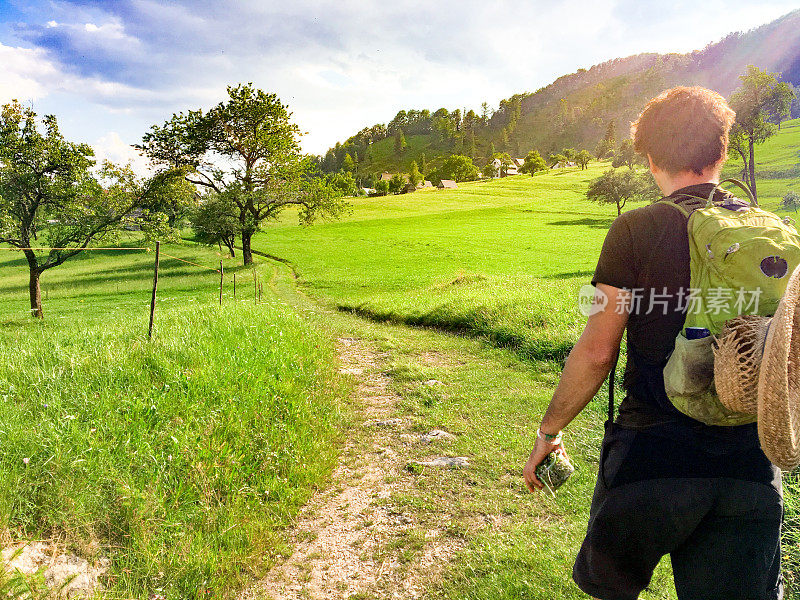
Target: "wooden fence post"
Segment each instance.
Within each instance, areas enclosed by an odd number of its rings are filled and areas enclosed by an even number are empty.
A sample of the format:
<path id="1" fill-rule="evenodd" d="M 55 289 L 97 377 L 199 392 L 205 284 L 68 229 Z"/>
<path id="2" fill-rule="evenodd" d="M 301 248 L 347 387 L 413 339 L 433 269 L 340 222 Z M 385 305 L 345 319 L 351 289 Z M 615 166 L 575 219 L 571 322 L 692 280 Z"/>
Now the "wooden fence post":
<path id="1" fill-rule="evenodd" d="M 156 249 L 154 271 L 154 279 L 152 292 L 148 338 L 152 339 L 153 328 L 154 324 L 154 317 L 156 298 L 159 272 L 160 252 L 160 241 L 156 241 Z"/>
<path id="2" fill-rule="evenodd" d="M 223 289 L 224 273 L 223 262 L 224 261 L 220 260 L 220 283 L 219 302 L 220 306 L 222 305 Z"/>

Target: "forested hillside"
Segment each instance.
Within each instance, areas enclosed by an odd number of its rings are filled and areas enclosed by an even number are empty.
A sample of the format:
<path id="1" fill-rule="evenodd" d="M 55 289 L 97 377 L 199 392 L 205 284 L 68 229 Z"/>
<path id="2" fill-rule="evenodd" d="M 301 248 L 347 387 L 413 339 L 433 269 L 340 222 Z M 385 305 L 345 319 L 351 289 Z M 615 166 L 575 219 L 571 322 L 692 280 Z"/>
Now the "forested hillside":
<path id="1" fill-rule="evenodd" d="M 562 77 L 533 93 L 521 93 L 500 101 L 497 110 L 491 110 L 487 104 L 473 110 L 402 110 L 388 123 L 366 127 L 352 137 L 330 149 L 320 160 L 323 171 L 334 172 L 343 168 L 367 183 L 380 172 L 406 172 L 414 160 L 424 173 L 435 167 L 445 154 L 464 154 L 482 166 L 496 152 L 506 152 L 515 157 L 523 157 L 534 148 L 544 155 L 571 147 L 597 153 L 600 140 L 612 133 L 617 142 L 627 136 L 627 128 L 647 100 L 666 88 L 678 85 L 703 85 L 718 91 L 727 97 L 739 84 L 739 77 L 750 63 L 779 76 L 794 87 L 800 85 L 800 9 L 777 20 L 747 32 L 732 33 L 720 41 L 688 54 L 663 54 L 649 53 L 614 59 Z M 795 97 L 790 116 L 800 116 L 800 105 Z"/>

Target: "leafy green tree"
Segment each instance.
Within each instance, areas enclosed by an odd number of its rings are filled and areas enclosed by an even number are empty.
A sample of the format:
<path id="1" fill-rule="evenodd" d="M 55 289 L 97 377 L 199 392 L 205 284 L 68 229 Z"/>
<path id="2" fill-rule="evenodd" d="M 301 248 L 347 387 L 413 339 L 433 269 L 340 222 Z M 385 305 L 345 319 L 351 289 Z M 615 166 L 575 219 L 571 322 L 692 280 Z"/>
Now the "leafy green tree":
<path id="1" fill-rule="evenodd" d="M 338 195 L 343 196 L 355 196 L 357 192 L 357 183 L 352 173 L 347 172 L 328 174 L 325 179 L 327 186 Z"/>
<path id="2" fill-rule="evenodd" d="M 388 195 L 390 187 L 389 181 L 384 180 L 376 181 L 375 186 L 376 196 L 384 196 Z"/>
<path id="3" fill-rule="evenodd" d="M 612 120 L 608 122 L 605 135 L 598 145 L 595 155 L 601 160 L 607 157 L 610 152 L 613 151 L 616 145 L 616 130 L 615 121 Z"/>
<path id="4" fill-rule="evenodd" d="M 423 175 L 427 173 L 428 169 L 428 167 L 425 154 L 423 153 L 420 158 L 420 163 L 419 167 L 421 172 Z"/>
<path id="5" fill-rule="evenodd" d="M 489 154 L 490 160 L 492 160 L 492 156 L 493 158 L 497 152 L 496 151 L 495 145 L 494 142 L 491 142 L 490 145 Z"/>
<path id="6" fill-rule="evenodd" d="M 796 97 L 794 88 L 789 82 L 778 82 L 766 107 L 767 112 L 770 114 L 780 130 L 782 122 L 790 117 L 792 104 Z"/>
<path id="7" fill-rule="evenodd" d="M 565 164 L 567 161 L 566 157 L 562 154 L 556 153 L 551 153 L 548 158 L 549 166 L 553 167 L 559 164 Z"/>
<path id="8" fill-rule="evenodd" d="M 481 170 L 484 177 L 489 178 L 495 178 L 498 174 L 497 170 L 494 166 L 492 160 L 491 160 L 485 164 Z"/>
<path id="9" fill-rule="evenodd" d="M 633 143 L 631 139 L 625 139 L 620 145 L 616 152 L 612 161 L 612 167 L 617 168 L 624 165 L 633 170 L 637 160 L 637 155 L 634 149 Z"/>
<path id="10" fill-rule="evenodd" d="M 154 188 L 149 198 L 144 202 L 142 207 L 152 213 L 163 213 L 167 219 L 167 225 L 171 228 L 178 228 L 182 221 L 190 216 L 198 205 L 199 195 L 196 187 L 189 183 L 176 172 L 176 176 L 164 178 L 163 184 Z"/>
<path id="11" fill-rule="evenodd" d="M 739 77 L 743 85 L 732 94 L 730 101 L 731 108 L 736 112 L 736 121 L 730 133 L 730 151 L 740 156 L 744 162 L 743 176 L 757 201 L 757 191 L 755 173 L 755 146 L 762 143 L 777 132 L 775 125 L 769 122 L 769 118 L 775 118 L 776 114 L 769 112 L 777 110 L 787 102 L 791 103 L 791 88 L 779 85 L 775 74 L 769 73 L 749 64 L 746 74 Z"/>
<path id="12" fill-rule="evenodd" d="M 445 159 L 440 167 L 429 174 L 430 180 L 437 183 L 443 180 L 452 180 L 458 182 L 475 180 L 478 176 L 478 169 L 473 163 L 471 158 L 461 155 L 450 155 Z"/>
<path id="13" fill-rule="evenodd" d="M 164 167 L 184 169 L 188 182 L 218 193 L 226 192 L 236 206 L 244 265 L 252 264 L 251 239 L 265 220 L 274 219 L 288 206 L 297 206 L 300 223 L 310 224 L 319 216 L 338 216 L 346 206 L 339 194 L 318 177 L 313 176 L 313 161 L 299 151 L 299 128 L 289 120 L 291 115 L 275 94 L 269 94 L 248 84 L 228 87 L 228 98 L 206 112 L 199 110 L 176 114 L 161 126 L 155 125 L 144 135 L 142 144 L 138 146 L 155 163 Z"/>
<path id="14" fill-rule="evenodd" d="M 155 198 L 158 192 L 176 176 L 171 170 L 146 180 L 138 179 L 129 167 L 118 167 L 107 161 L 101 166 L 98 180 L 91 169 L 95 166 L 93 150 L 87 145 L 69 142 L 61 133 L 55 116 L 47 115 L 40 119 L 32 109 L 13 101 L 0 108 L 0 242 L 21 249 L 29 266 L 29 291 L 31 315 L 43 319 L 40 278 L 45 271 L 58 266 L 80 253 L 92 243 L 102 241 L 109 243 L 127 226 L 136 225 L 150 232 L 167 234 L 166 215 L 139 211 Z M 48 250 L 35 250 L 42 247 L 54 249 Z"/>
<path id="15" fill-rule="evenodd" d="M 416 161 L 412 161 L 409 170 L 408 181 L 415 187 L 422 181 L 423 177 L 418 168 Z"/>
<path id="16" fill-rule="evenodd" d="M 576 163 L 577 151 L 573 148 L 567 148 L 562 151 L 563 156 L 566 158 L 567 162 L 571 162 Z"/>
<path id="17" fill-rule="evenodd" d="M 523 165 L 520 169 L 520 172 L 528 173 L 532 176 L 536 173 L 542 171 L 547 171 L 548 168 L 546 163 L 537 150 L 531 150 L 526 157 Z"/>
<path id="18" fill-rule="evenodd" d="M 401 128 L 398 128 L 395 133 L 394 144 L 394 150 L 396 155 L 399 156 L 405 151 L 407 145 L 403 131 Z"/>
<path id="19" fill-rule="evenodd" d="M 794 191 L 790 189 L 784 196 L 781 201 L 781 206 L 788 210 L 794 209 L 796 213 L 800 204 L 800 196 Z"/>
<path id="20" fill-rule="evenodd" d="M 406 179 L 403 175 L 399 173 L 395 173 L 388 182 L 389 186 L 389 192 L 396 194 L 401 193 L 404 189 L 407 183 Z"/>
<path id="21" fill-rule="evenodd" d="M 349 153 L 346 153 L 345 157 L 342 164 L 342 168 L 345 172 L 352 173 L 355 169 L 355 163 L 353 159 Z"/>
<path id="22" fill-rule="evenodd" d="M 649 174 L 637 175 L 635 171 L 628 169 L 617 170 L 612 168 L 607 171 L 601 176 L 590 183 L 587 192 L 587 199 L 602 204 L 615 204 L 619 215 L 628 201 L 639 201 L 656 199 L 659 195 L 654 192 L 655 185 Z"/>
<path id="23" fill-rule="evenodd" d="M 237 216 L 237 208 L 233 200 L 224 191 L 220 193 L 211 192 L 205 195 L 198 207 L 191 216 L 191 222 L 198 241 L 208 245 L 225 245 L 232 257 L 235 257 L 235 240 L 240 228 Z"/>
<path id="24" fill-rule="evenodd" d="M 586 150 L 584 149 L 577 153 L 575 160 L 580 166 L 582 170 L 585 170 L 593 158 L 591 154 Z"/>

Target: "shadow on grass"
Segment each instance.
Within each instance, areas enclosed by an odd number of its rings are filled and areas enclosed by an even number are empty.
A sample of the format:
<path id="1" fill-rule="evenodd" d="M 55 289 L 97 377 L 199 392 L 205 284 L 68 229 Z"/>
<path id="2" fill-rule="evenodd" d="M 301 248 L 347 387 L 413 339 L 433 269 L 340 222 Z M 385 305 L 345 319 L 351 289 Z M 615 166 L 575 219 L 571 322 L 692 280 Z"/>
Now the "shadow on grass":
<path id="1" fill-rule="evenodd" d="M 350 306 L 338 304 L 336 309 L 374 321 L 401 324 L 416 327 L 423 327 L 454 334 L 482 339 L 497 347 L 509 349 L 526 361 L 537 363 L 546 362 L 562 365 L 574 344 L 573 340 L 563 339 L 549 339 L 530 337 L 500 327 L 496 328 L 469 312 L 463 315 L 442 314 L 435 310 L 425 314 L 412 316 L 398 314 L 391 311 L 382 311 L 363 306 Z"/>
<path id="2" fill-rule="evenodd" d="M 541 276 L 542 279 L 557 280 L 569 279 L 573 278 L 582 277 L 590 277 L 594 275 L 594 271 L 589 271 L 585 270 L 583 271 L 578 271 L 566 272 L 549 275 L 545 275 Z"/>
<path id="3" fill-rule="evenodd" d="M 548 225 L 565 226 L 581 226 L 600 229 L 608 229 L 614 220 L 614 218 L 608 217 L 604 218 L 584 218 L 549 222 Z"/>

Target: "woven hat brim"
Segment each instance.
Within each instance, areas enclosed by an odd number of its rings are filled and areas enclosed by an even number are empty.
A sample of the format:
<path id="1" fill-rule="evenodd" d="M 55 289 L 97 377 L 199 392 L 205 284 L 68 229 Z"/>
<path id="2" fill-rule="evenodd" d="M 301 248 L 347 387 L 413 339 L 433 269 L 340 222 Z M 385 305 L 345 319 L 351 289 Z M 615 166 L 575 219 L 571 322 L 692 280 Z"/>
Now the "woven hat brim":
<path id="1" fill-rule="evenodd" d="M 783 470 L 792 470 L 800 464 L 800 265 L 791 275 L 784 295 L 772 320 L 766 339 L 758 383 L 758 432 L 762 449 L 771 462 Z"/>

